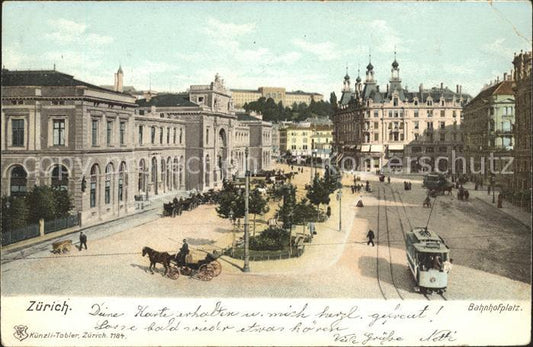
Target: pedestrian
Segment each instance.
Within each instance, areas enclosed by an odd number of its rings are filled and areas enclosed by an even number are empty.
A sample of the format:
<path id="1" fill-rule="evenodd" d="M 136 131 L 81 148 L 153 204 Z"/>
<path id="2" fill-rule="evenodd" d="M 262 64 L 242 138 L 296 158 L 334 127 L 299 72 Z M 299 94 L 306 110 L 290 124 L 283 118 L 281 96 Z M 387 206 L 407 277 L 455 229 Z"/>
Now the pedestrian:
<path id="1" fill-rule="evenodd" d="M 179 251 L 176 256 L 176 259 L 179 265 L 185 265 L 186 259 L 186 257 L 189 253 L 188 243 L 187 243 L 186 239 L 183 239 L 183 243 Z"/>
<path id="2" fill-rule="evenodd" d="M 498 196 L 497 204 L 497 208 L 502 208 L 503 198 L 501 193 L 499 193 Z"/>
<path id="3" fill-rule="evenodd" d="M 374 233 L 370 228 L 367 234 L 368 241 L 367 244 L 368 245 L 372 244 L 372 247 L 376 246 L 375 245 L 373 239 L 375 238 L 375 234 Z"/>
<path id="4" fill-rule="evenodd" d="M 331 208 L 329 205 L 327 208 L 326 214 L 328 219 L 330 218 L 331 214 Z"/>
<path id="5" fill-rule="evenodd" d="M 82 246 L 86 247 L 85 248 L 86 251 L 87 249 L 87 236 L 82 232 L 80 232 L 79 241 L 80 241 L 79 250 L 80 251 L 82 250 Z"/>
<path id="6" fill-rule="evenodd" d="M 449 259 L 449 260 L 444 261 L 443 266 L 443 270 L 447 273 L 449 273 L 451 270 L 453 266 L 453 259 Z"/>
<path id="7" fill-rule="evenodd" d="M 391 180 L 390 176 L 387 177 L 388 184 L 390 184 Z"/>
<path id="8" fill-rule="evenodd" d="M 355 194 L 355 187 L 353 184 L 351 187 L 352 194 Z"/>
<path id="9" fill-rule="evenodd" d="M 490 195 L 491 191 L 491 186 L 488 186 L 487 189 L 488 195 Z"/>

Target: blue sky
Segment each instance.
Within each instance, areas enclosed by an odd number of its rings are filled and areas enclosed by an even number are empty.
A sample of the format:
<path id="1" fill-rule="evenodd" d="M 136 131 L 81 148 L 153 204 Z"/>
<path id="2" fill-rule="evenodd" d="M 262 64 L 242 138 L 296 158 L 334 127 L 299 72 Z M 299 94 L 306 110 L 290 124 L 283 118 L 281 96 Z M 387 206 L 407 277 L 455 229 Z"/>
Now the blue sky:
<path id="1" fill-rule="evenodd" d="M 125 74 L 123 83 L 147 90 L 151 82 L 153 91 L 184 91 L 190 84 L 208 84 L 218 72 L 229 88 L 255 89 L 260 86 L 282 86 L 288 89 L 321 92 L 328 100 L 330 92 L 335 91 L 339 96 L 347 64 L 353 83 L 359 66 L 363 78 L 370 51 L 378 83 L 383 86 L 388 82 L 395 46 L 403 84 L 415 90 L 422 82 L 426 88 L 442 83 L 454 90 L 457 83 L 463 85 L 463 91 L 476 95 L 484 84 L 512 69 L 513 53 L 531 49 L 532 41 L 531 5 L 528 1 L 494 2 L 75 2 L 4 2 L 2 9 L 2 64 L 8 69 L 51 69 L 55 62 L 57 70 L 94 84 L 113 84 L 113 74 L 121 63 Z"/>

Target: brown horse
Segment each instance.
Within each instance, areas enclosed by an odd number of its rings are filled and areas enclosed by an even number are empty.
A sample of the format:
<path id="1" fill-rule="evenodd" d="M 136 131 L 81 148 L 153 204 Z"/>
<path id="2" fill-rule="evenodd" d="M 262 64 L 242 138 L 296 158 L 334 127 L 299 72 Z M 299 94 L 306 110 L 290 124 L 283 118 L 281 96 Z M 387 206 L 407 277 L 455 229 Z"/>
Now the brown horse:
<path id="1" fill-rule="evenodd" d="M 166 275 L 170 266 L 171 255 L 169 253 L 165 252 L 159 252 L 152 249 L 148 247 L 144 247 L 142 250 L 142 254 L 143 258 L 146 254 L 148 254 L 150 261 L 150 266 L 149 268 L 152 274 L 154 274 L 153 268 L 154 270 L 156 266 L 156 263 L 159 263 L 163 265 L 165 269 L 164 276 Z"/>

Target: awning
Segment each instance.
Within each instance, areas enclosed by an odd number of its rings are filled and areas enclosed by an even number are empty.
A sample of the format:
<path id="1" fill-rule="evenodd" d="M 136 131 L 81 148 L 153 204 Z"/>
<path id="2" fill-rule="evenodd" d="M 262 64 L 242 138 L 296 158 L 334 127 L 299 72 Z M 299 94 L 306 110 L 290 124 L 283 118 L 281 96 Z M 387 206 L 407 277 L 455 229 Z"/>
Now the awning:
<path id="1" fill-rule="evenodd" d="M 371 152 L 383 152 L 383 145 L 371 145 Z"/>
<path id="2" fill-rule="evenodd" d="M 392 144 L 390 145 L 389 145 L 388 149 L 391 150 L 396 150 L 403 151 L 404 147 L 404 145 L 402 144 Z"/>
<path id="3" fill-rule="evenodd" d="M 361 152 L 369 152 L 370 150 L 370 145 L 362 145 L 361 150 Z"/>

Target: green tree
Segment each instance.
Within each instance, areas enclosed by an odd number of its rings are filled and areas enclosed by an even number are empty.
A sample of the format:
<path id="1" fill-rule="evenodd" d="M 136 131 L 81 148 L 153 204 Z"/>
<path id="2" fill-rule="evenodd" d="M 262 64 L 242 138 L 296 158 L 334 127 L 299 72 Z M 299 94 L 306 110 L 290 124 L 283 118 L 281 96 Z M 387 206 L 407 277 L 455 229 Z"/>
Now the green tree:
<path id="1" fill-rule="evenodd" d="M 232 212 L 233 214 L 233 219 L 238 219 L 244 217 L 244 199 L 243 194 L 232 182 L 226 181 L 223 188 L 218 195 L 218 205 L 216 208 L 217 214 L 222 218 L 230 218 Z"/>
<path id="2" fill-rule="evenodd" d="M 74 207 L 73 200 L 71 194 L 66 190 L 59 189 L 55 188 L 57 189 L 52 189 L 55 205 L 55 218 L 63 218 L 69 216 L 70 212 Z"/>
<path id="3" fill-rule="evenodd" d="M 326 184 L 325 180 L 316 175 L 313 180 L 313 184 L 309 187 L 306 196 L 310 202 L 318 207 L 322 204 L 328 205 L 330 201 L 330 192 Z"/>
<path id="4" fill-rule="evenodd" d="M 263 197 L 261 192 L 257 189 L 255 189 L 250 193 L 249 206 L 249 213 L 253 213 L 254 216 L 253 221 L 253 234 L 255 237 L 256 225 L 256 215 L 261 213 L 261 215 L 269 211 L 268 200 Z"/>
<path id="5" fill-rule="evenodd" d="M 281 220 L 285 229 L 290 229 L 292 222 L 293 214 L 296 203 L 296 188 L 291 184 L 287 184 L 283 186 L 283 201 L 276 214 L 277 218 Z"/>
<path id="6" fill-rule="evenodd" d="M 308 222 L 317 221 L 319 212 L 319 211 L 305 198 L 298 202 L 295 206 L 293 214 L 293 220 L 294 224 L 304 224 Z"/>
<path id="7" fill-rule="evenodd" d="M 29 215 L 28 222 L 31 224 L 38 223 L 41 218 L 47 221 L 55 219 L 56 215 L 56 203 L 54 194 L 53 189 L 49 186 L 34 186 L 28 193 L 26 196 L 26 203 L 28 207 L 29 211 Z"/>
<path id="8" fill-rule="evenodd" d="M 29 210 L 24 197 L 11 197 L 3 196 L 2 199 L 2 230 L 15 230 L 24 226 L 28 225 L 28 220 Z M 7 207 L 9 204 L 9 208 Z"/>

